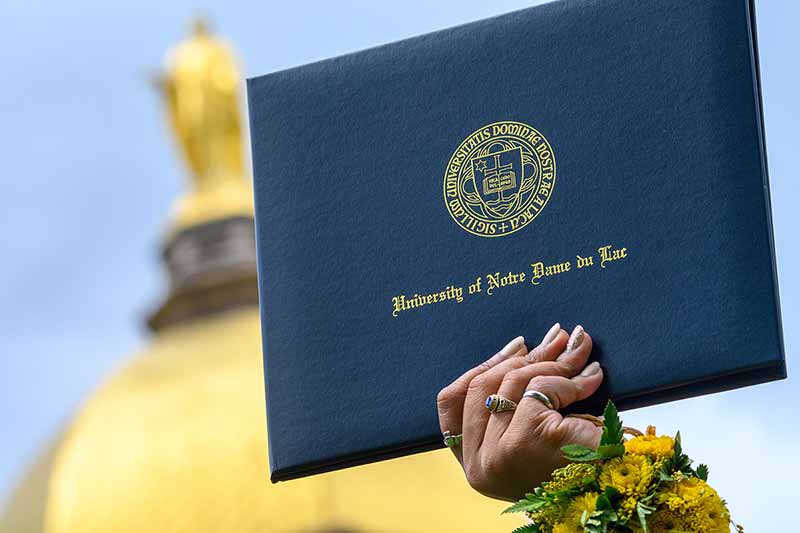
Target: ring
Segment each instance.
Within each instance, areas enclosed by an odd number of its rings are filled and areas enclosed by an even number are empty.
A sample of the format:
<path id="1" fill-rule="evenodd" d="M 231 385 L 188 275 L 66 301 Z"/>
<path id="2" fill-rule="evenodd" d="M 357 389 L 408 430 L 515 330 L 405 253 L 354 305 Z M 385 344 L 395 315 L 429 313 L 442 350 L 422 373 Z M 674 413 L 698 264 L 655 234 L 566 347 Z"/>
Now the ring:
<path id="1" fill-rule="evenodd" d="M 553 403 L 547 395 L 539 391 L 535 390 L 526 390 L 524 394 L 523 393 L 523 398 L 533 398 L 539 401 L 545 405 L 549 409 L 555 410 Z"/>
<path id="2" fill-rule="evenodd" d="M 445 431 L 443 434 L 443 441 L 445 446 L 449 448 L 453 448 L 460 445 L 463 439 L 463 435 L 461 434 L 455 435 L 451 435 L 450 431 Z"/>
<path id="3" fill-rule="evenodd" d="M 496 413 L 506 411 L 513 411 L 518 406 L 515 402 L 509 399 L 496 394 L 494 394 L 487 397 L 485 404 L 486 408 L 492 413 Z"/>

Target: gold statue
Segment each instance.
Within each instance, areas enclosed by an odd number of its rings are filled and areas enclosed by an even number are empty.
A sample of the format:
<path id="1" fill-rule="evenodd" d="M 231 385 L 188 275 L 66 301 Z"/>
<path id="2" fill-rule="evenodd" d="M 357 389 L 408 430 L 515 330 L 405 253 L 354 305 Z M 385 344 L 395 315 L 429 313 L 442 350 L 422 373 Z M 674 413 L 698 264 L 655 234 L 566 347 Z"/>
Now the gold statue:
<path id="1" fill-rule="evenodd" d="M 192 35 L 170 51 L 166 59 L 166 71 L 159 77 L 158 86 L 166 101 L 169 121 L 193 178 L 193 190 L 178 201 L 174 209 L 174 225 L 179 229 L 216 219 L 239 215 L 252 215 L 252 196 L 245 178 L 242 130 L 240 84 L 241 77 L 233 51 L 225 42 L 212 36 L 202 19 L 194 23 Z"/>

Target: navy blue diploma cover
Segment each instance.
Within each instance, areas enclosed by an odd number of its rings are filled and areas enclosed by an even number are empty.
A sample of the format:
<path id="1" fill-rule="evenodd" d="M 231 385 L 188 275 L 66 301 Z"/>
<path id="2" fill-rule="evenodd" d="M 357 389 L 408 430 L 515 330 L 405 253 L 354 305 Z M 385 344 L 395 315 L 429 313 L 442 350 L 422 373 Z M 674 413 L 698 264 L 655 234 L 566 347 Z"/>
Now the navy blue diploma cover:
<path id="1" fill-rule="evenodd" d="M 594 338 L 593 358 L 600 361 L 607 377 L 599 393 L 571 410 L 596 413 L 609 397 L 625 409 L 785 378 L 752 1 L 740 0 L 564 0 L 248 80 L 271 471 L 276 481 L 441 447 L 435 400 L 438 390 L 521 333 L 533 346 L 554 322 L 584 325 Z"/>

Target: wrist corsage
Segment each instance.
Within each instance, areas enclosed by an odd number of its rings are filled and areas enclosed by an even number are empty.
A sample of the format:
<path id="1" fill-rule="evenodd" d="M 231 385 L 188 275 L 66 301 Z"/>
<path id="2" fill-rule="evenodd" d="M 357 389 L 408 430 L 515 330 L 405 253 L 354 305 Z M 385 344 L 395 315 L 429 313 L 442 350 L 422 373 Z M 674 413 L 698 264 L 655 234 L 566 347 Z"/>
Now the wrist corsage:
<path id="1" fill-rule="evenodd" d="M 562 448 L 569 465 L 554 471 L 550 479 L 503 512 L 525 512 L 532 522 L 517 529 L 513 533 L 599 533 L 616 532 L 639 533 L 729 533 L 732 524 L 739 533 L 744 531 L 742 527 L 732 523 L 726 503 L 707 482 L 708 467 L 702 464 L 693 469 L 691 459 L 682 452 L 680 432 L 675 437 L 657 436 L 651 425 L 645 434 L 633 429 L 623 427 L 614 404 L 610 401 L 605 410 L 603 423 L 593 417 L 585 417 L 604 427 L 600 443 L 596 450 L 579 445 L 569 445 Z M 625 433 L 636 435 L 627 441 L 624 437 Z"/>

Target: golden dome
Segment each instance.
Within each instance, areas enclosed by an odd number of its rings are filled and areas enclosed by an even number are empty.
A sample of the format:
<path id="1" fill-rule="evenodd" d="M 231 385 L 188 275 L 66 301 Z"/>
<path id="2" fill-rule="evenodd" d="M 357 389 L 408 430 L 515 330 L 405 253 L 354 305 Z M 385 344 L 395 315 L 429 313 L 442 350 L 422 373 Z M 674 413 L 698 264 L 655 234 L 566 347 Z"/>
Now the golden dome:
<path id="1" fill-rule="evenodd" d="M 29 468 L 14 489 L 0 514 L 0 533 L 42 533 L 44 526 L 44 519 L 47 489 L 54 455 L 60 441 L 60 437 L 54 440 Z"/>
<path id="2" fill-rule="evenodd" d="M 193 191 L 181 202 L 163 251 L 170 280 L 169 293 L 147 321 L 154 334 L 147 349 L 129 361 L 90 397 L 69 429 L 52 463 L 45 521 L 46 533 L 234 532 L 238 533 L 352 531 L 382 533 L 453 531 L 482 533 L 511 530 L 519 519 L 498 516 L 505 504 L 484 498 L 469 488 L 457 463 L 446 449 L 277 484 L 269 483 L 266 417 L 256 280 L 251 195 L 241 196 L 244 180 L 237 154 L 238 108 L 230 51 L 200 28 L 192 39 L 178 46 L 171 59 L 173 66 L 163 81 L 170 119 L 182 150 L 195 177 Z"/>
<path id="3" fill-rule="evenodd" d="M 268 482 L 267 446 L 258 311 L 253 306 L 170 327 L 156 335 L 150 348 L 99 389 L 82 410 L 66 438 L 53 469 L 46 523 L 47 533 L 205 532 L 274 532 L 305 531 L 424 532 L 441 531 L 486 532 L 511 530 L 518 519 L 498 516 L 504 504 L 481 497 L 467 486 L 457 462 L 444 450 L 277 484 Z"/>

